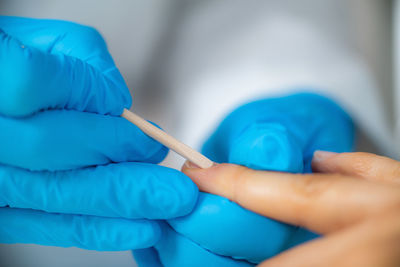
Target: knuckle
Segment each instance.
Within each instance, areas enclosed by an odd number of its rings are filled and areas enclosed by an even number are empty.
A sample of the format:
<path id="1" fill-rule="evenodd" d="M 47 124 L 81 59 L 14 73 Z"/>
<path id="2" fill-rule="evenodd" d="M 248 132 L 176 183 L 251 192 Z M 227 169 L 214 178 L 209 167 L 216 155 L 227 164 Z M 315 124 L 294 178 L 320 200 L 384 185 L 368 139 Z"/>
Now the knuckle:
<path id="1" fill-rule="evenodd" d="M 315 208 L 319 205 L 315 205 L 323 199 L 325 194 L 329 192 L 330 189 L 334 187 L 334 181 L 333 177 L 314 177 L 310 175 L 299 175 L 298 179 L 294 179 L 292 183 L 291 183 L 293 195 L 295 200 L 297 201 L 293 202 L 295 208 L 292 211 L 292 215 L 294 219 L 296 225 L 301 225 L 306 227 L 310 222 L 310 218 L 315 217 Z"/>
<path id="2" fill-rule="evenodd" d="M 333 186 L 334 180 L 327 177 L 321 178 L 323 177 L 314 177 L 310 175 L 305 175 L 297 179 L 295 179 L 292 185 L 294 190 L 301 198 L 307 202 L 314 201 L 318 199 Z"/>

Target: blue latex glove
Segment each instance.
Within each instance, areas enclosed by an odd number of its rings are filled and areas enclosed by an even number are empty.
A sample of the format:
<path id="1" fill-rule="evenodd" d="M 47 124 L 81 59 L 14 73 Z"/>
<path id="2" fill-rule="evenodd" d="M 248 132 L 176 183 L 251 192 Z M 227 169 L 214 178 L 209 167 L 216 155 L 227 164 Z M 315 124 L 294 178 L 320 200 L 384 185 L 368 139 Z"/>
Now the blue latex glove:
<path id="1" fill-rule="evenodd" d="M 272 98 L 253 102 L 238 108 L 225 119 L 203 147 L 203 153 L 216 162 L 229 162 L 257 169 L 293 172 L 310 172 L 313 152 L 318 149 L 340 152 L 352 150 L 354 135 L 353 123 L 347 114 L 333 102 L 323 97 L 312 94 L 295 94 L 287 97 Z M 164 233 L 159 243 L 152 249 L 136 251 L 134 255 L 141 266 L 147 266 L 147 262 L 154 261 L 158 256 L 158 264 L 168 266 L 251 266 L 277 254 L 291 247 L 316 237 L 316 235 L 304 229 L 278 222 L 255 214 L 222 197 L 200 192 L 199 200 L 193 212 L 187 216 L 171 220 L 163 227 Z"/>
<path id="2" fill-rule="evenodd" d="M 197 199 L 198 189 L 186 176 L 175 170 L 155 165 L 165 157 L 167 149 L 144 134 L 135 126 L 119 116 L 124 108 L 129 108 L 131 104 L 130 94 L 121 75 L 115 65 L 100 34 L 92 28 L 64 21 L 40 20 L 12 17 L 0 17 L 0 211 L 0 243 L 32 243 L 65 247 L 74 246 L 87 249 L 104 250 L 123 250 L 150 247 L 159 241 L 162 226 L 155 219 L 167 219 L 185 215 L 191 211 Z"/>

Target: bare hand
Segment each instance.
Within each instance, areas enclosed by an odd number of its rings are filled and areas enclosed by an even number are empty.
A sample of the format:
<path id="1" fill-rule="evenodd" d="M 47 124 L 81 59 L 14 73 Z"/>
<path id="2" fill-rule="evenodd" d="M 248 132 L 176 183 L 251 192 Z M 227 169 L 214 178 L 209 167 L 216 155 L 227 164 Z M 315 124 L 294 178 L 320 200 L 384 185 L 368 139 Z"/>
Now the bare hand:
<path id="1" fill-rule="evenodd" d="M 312 164 L 315 174 L 293 174 L 252 170 L 242 166 L 230 164 L 220 164 L 207 169 L 199 169 L 190 164 L 185 164 L 182 169 L 199 187 L 203 191 L 223 196 L 256 213 L 287 223 L 300 226 L 323 235 L 322 237 L 291 249 L 263 262 L 260 266 L 400 266 L 400 162 L 387 158 L 366 153 L 335 153 L 316 151 Z"/>

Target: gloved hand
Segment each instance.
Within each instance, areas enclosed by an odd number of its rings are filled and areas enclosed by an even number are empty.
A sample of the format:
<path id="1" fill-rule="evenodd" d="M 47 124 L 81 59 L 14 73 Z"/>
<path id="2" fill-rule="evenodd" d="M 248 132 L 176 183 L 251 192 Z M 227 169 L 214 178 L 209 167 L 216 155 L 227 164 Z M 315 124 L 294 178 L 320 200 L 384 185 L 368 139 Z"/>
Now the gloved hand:
<path id="1" fill-rule="evenodd" d="M 160 224 L 153 219 L 167 219 L 188 214 L 196 203 L 198 189 L 186 176 L 175 170 L 155 165 L 165 157 L 167 149 L 144 134 L 136 127 L 118 115 L 131 105 L 131 97 L 122 77 L 115 65 L 100 34 L 92 28 L 64 21 L 42 20 L 12 17 L 0 17 L 0 211 L 0 243 L 31 243 L 65 247 L 74 246 L 87 249 L 102 250 L 123 250 L 150 247 L 159 241 L 161 231 Z"/>
<path id="2" fill-rule="evenodd" d="M 352 150 L 354 133 L 352 121 L 344 111 L 329 99 L 313 94 L 295 94 L 287 97 L 272 98 L 253 102 L 238 108 L 225 119 L 203 147 L 203 153 L 218 163 L 225 162 L 239 164 L 255 169 L 283 171 L 299 173 L 310 172 L 313 152 L 318 149 L 340 152 Z M 315 234 L 306 230 L 269 219 L 249 211 L 222 197 L 200 192 L 199 200 L 193 212 L 187 216 L 169 220 L 163 227 L 163 237 L 153 249 L 134 251 L 134 255 L 140 266 L 148 266 L 149 262 L 172 266 L 251 266 L 284 250 L 316 237 Z"/>

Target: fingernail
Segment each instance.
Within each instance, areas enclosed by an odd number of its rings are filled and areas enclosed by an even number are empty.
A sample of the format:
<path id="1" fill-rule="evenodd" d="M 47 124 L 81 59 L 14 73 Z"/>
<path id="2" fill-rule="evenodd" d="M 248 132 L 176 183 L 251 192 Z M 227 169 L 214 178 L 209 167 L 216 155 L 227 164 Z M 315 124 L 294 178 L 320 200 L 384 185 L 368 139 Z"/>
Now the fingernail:
<path id="1" fill-rule="evenodd" d="M 184 166 L 187 168 L 194 169 L 198 169 L 201 168 L 197 165 L 187 160 L 184 164 Z"/>
<path id="2" fill-rule="evenodd" d="M 314 153 L 312 161 L 317 162 L 323 161 L 333 156 L 338 154 L 339 153 L 334 152 L 318 150 L 317 149 Z"/>

